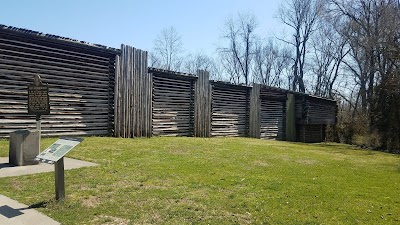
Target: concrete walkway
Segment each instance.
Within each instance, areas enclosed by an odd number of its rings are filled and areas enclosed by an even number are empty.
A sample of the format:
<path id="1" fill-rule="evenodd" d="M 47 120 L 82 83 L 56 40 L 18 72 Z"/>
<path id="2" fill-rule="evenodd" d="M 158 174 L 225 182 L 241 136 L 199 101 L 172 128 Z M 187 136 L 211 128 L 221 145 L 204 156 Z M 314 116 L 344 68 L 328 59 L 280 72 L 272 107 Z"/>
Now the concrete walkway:
<path id="1" fill-rule="evenodd" d="M 54 165 L 52 165 L 44 163 L 40 163 L 37 165 L 19 166 L 15 166 L 8 164 L 9 160 L 8 161 L 8 157 L 0 157 L 0 178 L 3 177 L 19 176 L 24 175 L 40 173 L 49 172 L 54 172 Z M 68 158 L 64 157 L 64 166 L 65 170 L 73 169 L 83 167 L 96 166 L 97 164 L 85 161 Z"/>
<path id="2" fill-rule="evenodd" d="M 30 225 L 34 224 L 47 225 L 59 225 L 60 223 L 41 213 L 36 210 L 7 197 L 3 195 L 0 195 L 0 225 Z M 50 172 L 54 172 L 54 165 L 43 163 L 37 165 L 21 166 L 15 166 L 8 164 L 8 157 L 0 157 L 0 182 L 2 177 L 6 177 L 26 175 L 39 173 Z M 94 166 L 99 165 L 94 163 L 68 158 L 64 158 L 64 166 L 65 170 L 68 170 L 83 167 Z"/>
<path id="3" fill-rule="evenodd" d="M 35 210 L 31 208 L 26 205 L 22 204 L 3 195 L 0 195 L 0 224 L 9 225 L 31 225 L 35 224 L 46 225 L 59 225 L 60 223 Z"/>

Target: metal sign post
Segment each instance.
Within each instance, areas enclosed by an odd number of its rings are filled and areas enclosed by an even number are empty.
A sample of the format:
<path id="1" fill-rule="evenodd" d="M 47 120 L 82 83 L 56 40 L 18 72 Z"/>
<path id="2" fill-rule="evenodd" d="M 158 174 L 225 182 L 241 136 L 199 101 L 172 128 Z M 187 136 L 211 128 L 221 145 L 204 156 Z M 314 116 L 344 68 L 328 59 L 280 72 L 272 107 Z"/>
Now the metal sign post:
<path id="1" fill-rule="evenodd" d="M 40 148 L 41 134 L 41 115 L 36 115 L 36 128 L 38 131 L 39 141 L 38 139 L 39 146 L 38 144 L 39 148 L 39 152 L 40 152 Z"/>
<path id="2" fill-rule="evenodd" d="M 56 200 L 66 199 L 65 198 L 65 186 L 64 167 L 64 157 L 63 157 L 56 162 L 55 163 L 55 190 Z"/>
<path id="3" fill-rule="evenodd" d="M 84 140 L 81 138 L 65 137 L 61 137 L 49 147 L 44 151 L 37 156 L 36 155 L 36 160 L 46 163 L 55 165 L 55 190 L 56 200 L 61 200 L 65 198 L 65 186 L 64 163 L 64 156 L 76 146 Z"/>

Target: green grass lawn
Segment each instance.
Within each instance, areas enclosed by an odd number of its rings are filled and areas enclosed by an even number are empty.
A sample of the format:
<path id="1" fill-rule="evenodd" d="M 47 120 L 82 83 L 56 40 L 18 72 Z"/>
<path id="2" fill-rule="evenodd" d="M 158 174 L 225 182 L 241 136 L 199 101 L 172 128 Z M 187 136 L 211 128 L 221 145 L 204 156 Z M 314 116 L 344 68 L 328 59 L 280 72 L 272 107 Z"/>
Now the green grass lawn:
<path id="1" fill-rule="evenodd" d="M 310 144 L 292 143 L 244 138 L 173 138 L 127 139 L 91 137 L 86 139 L 67 156 L 97 163 L 101 166 L 84 168 L 66 171 L 66 200 L 62 202 L 54 202 L 54 173 L 47 173 L 7 178 L 0 178 L 0 193 L 28 205 L 32 205 L 45 214 L 64 224 L 249 224 L 400 224 L 400 156 L 379 152 L 357 149 L 351 146 L 338 144 Z M 8 156 L 8 140 L 0 140 L 0 156 Z M 57 139 L 42 139 L 42 150 L 53 142 Z"/>

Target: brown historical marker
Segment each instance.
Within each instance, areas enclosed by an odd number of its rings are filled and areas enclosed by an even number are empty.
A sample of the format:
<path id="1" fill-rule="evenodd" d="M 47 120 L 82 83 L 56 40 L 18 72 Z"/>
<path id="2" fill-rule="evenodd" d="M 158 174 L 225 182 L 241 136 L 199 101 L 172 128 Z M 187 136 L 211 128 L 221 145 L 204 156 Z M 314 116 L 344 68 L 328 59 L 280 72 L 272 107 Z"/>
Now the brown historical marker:
<path id="1" fill-rule="evenodd" d="M 28 86 L 28 114 L 32 114 L 37 115 L 37 116 L 50 114 L 49 93 L 49 89 L 47 84 L 43 84 L 39 75 L 35 75 L 34 80 L 34 84 Z"/>

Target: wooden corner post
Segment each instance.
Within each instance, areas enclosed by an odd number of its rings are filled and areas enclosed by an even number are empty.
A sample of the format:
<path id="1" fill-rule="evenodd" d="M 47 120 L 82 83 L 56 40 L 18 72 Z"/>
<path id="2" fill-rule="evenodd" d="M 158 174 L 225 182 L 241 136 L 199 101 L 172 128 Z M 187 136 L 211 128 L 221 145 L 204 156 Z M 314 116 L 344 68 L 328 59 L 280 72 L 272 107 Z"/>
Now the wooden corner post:
<path id="1" fill-rule="evenodd" d="M 287 94 L 286 111 L 286 140 L 289 141 L 296 141 L 296 133 L 295 114 L 295 97 L 293 94 L 289 93 Z"/>
<path id="2" fill-rule="evenodd" d="M 260 84 L 253 84 L 250 95 L 250 108 L 249 129 L 249 136 L 252 137 L 256 138 L 260 138 L 261 135 L 260 126 L 261 103 L 260 96 Z"/>
<path id="3" fill-rule="evenodd" d="M 199 70 L 197 72 L 198 78 L 195 85 L 194 110 L 194 137 L 211 137 L 211 111 L 212 91 L 211 86 L 209 80 L 209 74 L 207 71 Z"/>

